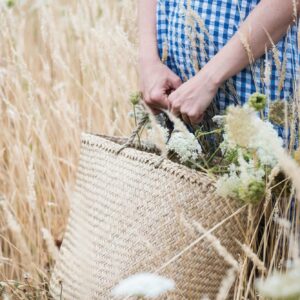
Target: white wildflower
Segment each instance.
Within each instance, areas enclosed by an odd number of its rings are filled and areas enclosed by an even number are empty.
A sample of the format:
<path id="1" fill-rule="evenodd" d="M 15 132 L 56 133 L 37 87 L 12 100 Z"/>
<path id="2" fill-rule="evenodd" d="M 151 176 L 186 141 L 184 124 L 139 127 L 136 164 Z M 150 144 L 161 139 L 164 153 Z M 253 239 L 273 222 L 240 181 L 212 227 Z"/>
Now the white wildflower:
<path id="1" fill-rule="evenodd" d="M 256 150 L 261 163 L 265 165 L 275 166 L 277 162 L 277 153 L 282 150 L 283 142 L 270 122 L 261 120 L 257 115 L 254 110 L 245 105 L 244 107 L 231 107 L 228 109 L 228 113 L 226 117 L 226 121 L 225 130 L 227 134 L 226 138 L 227 140 L 227 145 L 231 147 L 237 145 L 244 148 L 248 148 Z"/>
<path id="2" fill-rule="evenodd" d="M 237 191 L 240 185 L 240 179 L 236 173 L 229 174 L 231 175 L 226 174 L 218 179 L 218 180 L 216 184 L 217 192 L 220 196 L 225 198 L 230 197 L 232 197 L 233 198 L 237 196 Z"/>
<path id="3" fill-rule="evenodd" d="M 196 160 L 202 152 L 201 146 L 196 138 L 192 133 L 188 132 L 175 131 L 172 134 L 167 145 L 167 149 L 173 151 L 178 154 L 179 158 L 182 163 L 186 162 L 190 160 Z"/>
<path id="4" fill-rule="evenodd" d="M 229 174 L 226 174 L 219 178 L 216 184 L 217 192 L 219 195 L 225 198 L 228 197 L 237 197 L 244 201 L 255 201 L 259 199 L 263 188 L 264 188 L 263 180 L 265 173 L 262 168 L 257 168 L 253 160 L 249 160 L 248 162 L 245 160 L 241 151 L 239 151 L 238 156 L 238 165 L 232 164 L 229 167 Z"/>
<path id="5" fill-rule="evenodd" d="M 257 154 L 262 164 L 267 165 L 274 167 L 277 163 L 277 157 L 276 153 L 282 149 L 283 145 L 283 140 L 280 138 L 270 122 L 260 120 L 255 114 L 255 116 L 252 121 L 255 122 L 255 126 L 257 129 L 255 136 L 250 140 L 249 147 L 257 150 Z"/>
<path id="6" fill-rule="evenodd" d="M 241 152 L 239 152 L 238 160 L 239 166 L 240 177 L 243 185 L 246 186 L 247 184 L 253 180 L 261 181 L 265 174 L 265 172 L 264 170 L 260 168 L 256 168 L 253 160 L 249 160 L 249 162 L 246 161 L 243 156 Z"/>
<path id="7" fill-rule="evenodd" d="M 300 299 L 300 265 L 295 266 L 284 274 L 277 273 L 277 272 L 270 276 L 265 280 L 261 279 L 257 281 L 257 287 L 259 291 L 262 296 L 274 299 Z"/>
<path id="8" fill-rule="evenodd" d="M 121 281 L 112 291 L 113 296 L 120 297 L 124 297 L 137 296 L 154 298 L 159 296 L 164 293 L 172 290 L 176 287 L 174 281 L 158 275 L 150 273 L 140 273 L 131 276 Z"/>

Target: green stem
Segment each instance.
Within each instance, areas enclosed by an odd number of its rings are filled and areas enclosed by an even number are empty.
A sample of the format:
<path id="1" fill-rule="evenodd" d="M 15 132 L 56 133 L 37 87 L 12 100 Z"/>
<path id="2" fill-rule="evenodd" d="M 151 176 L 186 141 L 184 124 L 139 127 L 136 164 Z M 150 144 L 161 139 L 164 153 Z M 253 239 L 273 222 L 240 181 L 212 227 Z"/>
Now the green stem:
<path id="1" fill-rule="evenodd" d="M 197 134 L 196 138 L 200 138 L 200 137 L 216 133 L 221 133 L 222 131 L 222 129 L 217 129 L 207 132 L 202 132 Z"/>
<path id="2" fill-rule="evenodd" d="M 220 145 L 219 145 L 212 155 L 210 157 L 207 162 L 209 165 L 210 162 L 214 157 L 219 150 L 220 149 Z"/>

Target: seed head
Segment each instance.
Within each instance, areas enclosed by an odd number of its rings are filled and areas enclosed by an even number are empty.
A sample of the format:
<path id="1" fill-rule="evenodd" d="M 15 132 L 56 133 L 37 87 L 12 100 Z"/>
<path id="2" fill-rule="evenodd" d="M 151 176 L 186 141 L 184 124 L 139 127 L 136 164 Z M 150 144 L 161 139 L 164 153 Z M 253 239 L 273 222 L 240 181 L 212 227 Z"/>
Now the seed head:
<path id="1" fill-rule="evenodd" d="M 266 106 L 267 102 L 267 98 L 266 95 L 256 92 L 250 96 L 248 100 L 249 104 L 249 106 L 253 108 L 254 110 L 259 111 L 263 110 Z"/>

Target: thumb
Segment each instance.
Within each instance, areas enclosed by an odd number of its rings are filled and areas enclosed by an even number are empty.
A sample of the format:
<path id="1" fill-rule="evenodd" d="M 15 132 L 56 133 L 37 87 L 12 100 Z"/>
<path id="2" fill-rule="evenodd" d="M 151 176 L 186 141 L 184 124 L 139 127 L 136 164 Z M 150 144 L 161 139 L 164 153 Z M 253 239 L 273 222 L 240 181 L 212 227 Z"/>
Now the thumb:
<path id="1" fill-rule="evenodd" d="M 175 90 L 179 87 L 181 86 L 182 82 L 182 81 L 178 75 L 177 77 L 177 75 L 173 73 L 169 76 L 168 81 L 168 82 L 171 88 Z"/>

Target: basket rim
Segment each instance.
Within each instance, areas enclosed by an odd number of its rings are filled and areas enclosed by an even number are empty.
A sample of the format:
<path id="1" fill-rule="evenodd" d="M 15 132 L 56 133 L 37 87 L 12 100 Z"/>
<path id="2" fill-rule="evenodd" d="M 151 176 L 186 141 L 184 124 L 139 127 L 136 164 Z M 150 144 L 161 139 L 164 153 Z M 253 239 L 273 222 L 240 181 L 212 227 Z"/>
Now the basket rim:
<path id="1" fill-rule="evenodd" d="M 146 145 L 144 140 L 142 143 L 145 147 L 144 149 L 138 149 L 134 147 L 130 147 L 126 148 L 117 154 L 118 149 L 119 151 L 120 145 L 115 141 L 119 139 L 124 141 L 127 137 L 117 136 L 111 136 L 91 133 L 83 132 L 81 135 L 81 145 L 88 145 L 120 156 L 146 164 L 165 171 L 175 176 L 186 180 L 192 183 L 199 185 L 207 186 L 207 188 L 212 187 L 215 189 L 215 181 L 205 173 L 203 172 L 191 169 L 186 166 L 180 164 L 172 161 L 168 159 L 164 159 L 161 164 L 157 167 L 155 166 L 161 156 L 153 151 L 146 150 Z"/>

